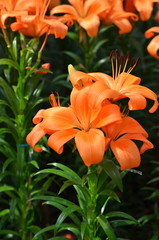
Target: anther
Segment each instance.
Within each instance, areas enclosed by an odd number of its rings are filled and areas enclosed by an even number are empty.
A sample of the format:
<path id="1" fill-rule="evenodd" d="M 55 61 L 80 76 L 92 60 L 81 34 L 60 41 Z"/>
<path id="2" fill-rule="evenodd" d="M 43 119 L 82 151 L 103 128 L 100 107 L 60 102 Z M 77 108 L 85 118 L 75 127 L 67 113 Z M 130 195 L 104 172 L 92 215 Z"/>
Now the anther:
<path id="1" fill-rule="evenodd" d="M 119 65 L 122 66 L 124 61 L 124 56 L 121 56 L 119 61 Z"/>
<path id="2" fill-rule="evenodd" d="M 112 50 L 110 54 L 109 60 L 111 61 L 114 55 L 114 52 L 116 51 Z"/>
<path id="3" fill-rule="evenodd" d="M 119 56 L 119 52 L 116 48 L 115 53 L 115 59 L 118 60 Z"/>
<path id="4" fill-rule="evenodd" d="M 126 61 L 129 61 L 129 52 L 127 52 L 126 55 Z"/>
<path id="5" fill-rule="evenodd" d="M 137 66 L 140 60 L 140 57 L 138 57 L 136 61 L 135 66 Z"/>
<path id="6" fill-rule="evenodd" d="M 135 58 L 132 58 L 131 61 L 131 65 L 130 63 L 131 69 L 135 64 Z"/>

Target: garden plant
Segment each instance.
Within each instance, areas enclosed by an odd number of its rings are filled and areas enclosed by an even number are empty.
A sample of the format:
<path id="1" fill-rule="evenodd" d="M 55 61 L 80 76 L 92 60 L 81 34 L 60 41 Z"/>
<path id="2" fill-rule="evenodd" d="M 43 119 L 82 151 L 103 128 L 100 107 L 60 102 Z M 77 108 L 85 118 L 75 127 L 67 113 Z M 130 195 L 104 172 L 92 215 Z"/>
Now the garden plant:
<path id="1" fill-rule="evenodd" d="M 158 138 L 159 132 L 158 112 L 159 72 L 159 24 L 159 0 L 37 0 L 0 0 L 0 120 L 1 124 L 0 133 L 0 240 L 68 240 L 159 240 L 159 192 L 158 188 L 159 174 L 158 152 L 159 144 Z"/>

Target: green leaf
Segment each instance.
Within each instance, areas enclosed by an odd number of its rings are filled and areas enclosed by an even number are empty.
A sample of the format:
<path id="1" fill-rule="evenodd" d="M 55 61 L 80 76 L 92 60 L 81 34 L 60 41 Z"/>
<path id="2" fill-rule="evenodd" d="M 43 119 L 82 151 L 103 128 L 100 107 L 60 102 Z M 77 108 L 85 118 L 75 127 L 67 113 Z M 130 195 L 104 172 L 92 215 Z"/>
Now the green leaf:
<path id="1" fill-rule="evenodd" d="M 112 190 L 108 189 L 106 189 L 99 193 L 99 195 L 101 195 L 110 196 L 111 198 L 116 200 L 117 202 L 121 202 L 119 198 L 116 193 Z"/>
<path id="2" fill-rule="evenodd" d="M 58 163 L 52 163 L 48 164 L 59 168 L 65 172 L 65 174 L 69 177 L 68 180 L 69 178 L 74 180 L 80 184 L 81 184 L 81 178 L 77 175 L 79 174 L 76 174 L 73 170 L 66 166 L 62 164 Z"/>
<path id="3" fill-rule="evenodd" d="M 123 190 L 123 188 L 121 175 L 117 167 L 112 160 L 105 159 L 101 162 L 100 166 L 101 165 L 104 170 L 112 180 L 119 188 L 122 192 Z"/>
<path id="4" fill-rule="evenodd" d="M 33 238 L 33 240 L 38 240 L 38 238 L 37 237 L 48 231 L 50 231 L 54 229 L 55 227 L 55 225 L 51 225 L 51 226 L 46 227 L 41 230 L 37 232 Z"/>
<path id="5" fill-rule="evenodd" d="M 125 220 L 115 220 L 111 221 L 111 223 L 115 229 L 116 228 L 121 226 L 134 225 L 138 224 L 138 223 L 133 221 L 124 219 Z"/>
<path id="6" fill-rule="evenodd" d="M 11 191 L 15 190 L 12 186 L 8 186 L 7 185 L 3 186 L 0 186 L 0 192 L 9 191 Z"/>
<path id="7" fill-rule="evenodd" d="M 120 217 L 136 222 L 134 223 L 138 223 L 138 222 L 135 218 L 128 214 L 123 212 L 117 211 L 112 211 L 114 212 L 110 212 L 106 214 L 106 217 L 109 217 L 107 218 L 112 217 Z"/>
<path id="8" fill-rule="evenodd" d="M 0 61 L 0 65 L 7 65 L 14 68 L 18 70 L 18 72 L 20 72 L 20 68 L 17 62 L 14 61 L 10 59 L 6 58 L 1 58 Z"/>
<path id="9" fill-rule="evenodd" d="M 65 54 L 69 56 L 75 60 L 77 62 L 75 63 L 79 63 L 78 64 L 82 62 L 81 58 L 76 54 L 72 52 L 68 51 L 64 51 L 64 55 Z"/>
<path id="10" fill-rule="evenodd" d="M 74 212 L 79 212 L 81 215 L 81 208 L 78 206 L 74 204 L 71 204 L 73 205 L 69 207 L 64 210 L 59 216 L 56 223 L 55 228 L 58 229 L 63 222 L 68 216 Z"/>
<path id="11" fill-rule="evenodd" d="M 95 51 L 95 54 L 104 43 L 108 42 L 108 39 L 104 39 L 100 41 L 95 45 L 95 46 L 93 50 L 94 53 Z"/>
<path id="12" fill-rule="evenodd" d="M 43 203 L 46 204 L 53 206 L 54 207 L 55 207 L 61 211 L 65 211 L 66 209 L 67 208 L 58 202 L 48 201 Z M 77 226 L 78 224 L 79 226 L 80 222 L 78 218 L 75 214 L 71 213 L 70 215 L 69 213 L 69 217 Z"/>
<path id="13" fill-rule="evenodd" d="M 20 234 L 17 232 L 10 230 L 0 230 L 0 235 L 6 235 L 6 234 L 10 235 L 11 234 L 15 236 L 19 236 L 20 238 Z"/>
<path id="14" fill-rule="evenodd" d="M 2 216 L 9 214 L 10 210 L 9 209 L 5 209 L 1 211 L 0 212 L 0 217 L 4 217 Z"/>
<path id="15" fill-rule="evenodd" d="M 39 167 L 38 163 L 34 160 L 33 160 L 29 162 L 29 164 L 34 166 L 35 168 L 39 169 Z"/>
<path id="16" fill-rule="evenodd" d="M 100 216 L 97 218 L 101 226 L 109 239 L 110 240 L 117 240 L 117 239 L 111 226 L 107 220 L 102 214 L 101 216 Z"/>
<path id="17" fill-rule="evenodd" d="M 16 61 L 17 59 L 17 52 L 18 54 L 17 47 L 17 37 L 15 37 L 12 42 L 12 48 Z"/>
<path id="18" fill-rule="evenodd" d="M 8 85 L 4 79 L 0 77 L 0 87 L 2 87 L 5 93 L 6 99 L 7 99 L 9 104 L 10 104 L 12 110 L 15 114 L 16 117 L 17 112 L 18 114 L 19 106 L 19 102 L 16 97 L 14 92 L 10 86 Z"/>
<path id="19" fill-rule="evenodd" d="M 70 186 L 74 185 L 74 182 L 67 180 L 69 181 L 65 181 L 64 183 L 61 187 L 58 193 L 59 194 L 61 194 L 64 190 Z"/>

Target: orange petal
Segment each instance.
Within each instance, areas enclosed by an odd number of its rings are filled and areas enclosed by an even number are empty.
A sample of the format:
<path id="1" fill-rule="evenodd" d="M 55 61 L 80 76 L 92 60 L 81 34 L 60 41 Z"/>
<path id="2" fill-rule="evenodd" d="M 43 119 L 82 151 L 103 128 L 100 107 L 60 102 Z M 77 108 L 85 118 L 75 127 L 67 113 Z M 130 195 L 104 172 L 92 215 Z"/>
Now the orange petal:
<path id="1" fill-rule="evenodd" d="M 145 98 L 146 97 L 141 96 L 143 95 L 135 94 L 133 95 L 132 93 L 129 97 L 130 99 L 128 103 L 129 109 L 130 110 L 142 110 L 146 108 L 147 102 Z"/>
<path id="2" fill-rule="evenodd" d="M 114 20 L 114 22 L 113 22 L 119 29 L 119 34 L 123 34 L 128 33 L 132 30 L 132 26 L 129 20 L 125 18 L 122 18 Z"/>
<path id="3" fill-rule="evenodd" d="M 100 23 L 99 17 L 96 15 L 89 15 L 89 16 L 82 18 L 78 19 L 78 21 L 82 28 L 83 27 L 87 32 L 88 36 L 93 37 L 91 36 L 96 36 L 98 32 L 98 30 Z"/>
<path id="4" fill-rule="evenodd" d="M 96 79 L 88 74 L 80 71 L 73 71 L 69 76 L 71 82 L 73 86 L 79 88 L 79 89 L 85 86 L 86 85 L 88 85 L 88 83 L 92 84 L 92 81 L 96 81 Z"/>
<path id="5" fill-rule="evenodd" d="M 105 10 L 110 8 L 110 3 L 108 1 L 98 0 L 87 0 L 86 2 L 85 0 L 84 10 L 85 14 L 92 15 L 92 14 L 96 14 L 96 15 Z"/>
<path id="6" fill-rule="evenodd" d="M 42 22 L 49 25 L 47 26 L 50 26 L 50 29 L 49 34 L 54 34 L 55 36 L 55 38 L 61 38 L 61 39 L 65 38 L 66 34 L 67 34 L 68 28 L 65 24 L 57 20 L 49 18 L 45 18 L 41 20 L 43 21 Z"/>
<path id="7" fill-rule="evenodd" d="M 142 21 L 146 21 L 150 18 L 153 8 L 153 4 L 151 0 L 134 0 L 134 4 L 137 10 L 140 14 L 140 17 Z"/>
<path id="8" fill-rule="evenodd" d="M 4 28 L 6 28 L 5 25 L 5 21 L 6 21 L 8 17 L 15 17 L 20 16 L 27 15 L 27 11 L 1 11 L 1 22 Z"/>
<path id="9" fill-rule="evenodd" d="M 64 4 L 62 5 L 60 5 L 55 7 L 50 11 L 50 15 L 61 13 L 64 13 L 69 14 L 77 18 L 79 17 L 79 15 L 75 9 L 74 7 Z"/>
<path id="10" fill-rule="evenodd" d="M 111 141 L 110 146 L 115 156 L 121 167 L 121 170 L 130 169 L 136 167 L 138 167 L 140 164 L 141 159 L 139 151 L 135 143 L 128 139 L 119 139 L 116 141 Z"/>
<path id="11" fill-rule="evenodd" d="M 145 37 L 147 38 L 151 38 L 155 36 L 154 32 L 155 33 L 159 33 L 159 27 L 157 26 L 158 27 L 153 27 L 149 29 L 145 32 Z"/>
<path id="12" fill-rule="evenodd" d="M 136 85 L 140 84 L 141 80 L 142 79 L 131 74 L 127 74 L 126 72 L 122 72 L 115 80 L 117 86 L 118 84 L 118 89 L 123 88 L 123 89 L 129 86 L 131 86 L 135 84 Z"/>
<path id="13" fill-rule="evenodd" d="M 114 80 L 112 77 L 104 73 L 97 72 L 95 73 L 89 73 L 89 75 L 96 79 L 97 82 L 97 80 L 105 84 L 110 88 L 113 86 Z"/>
<path id="14" fill-rule="evenodd" d="M 79 131 L 75 137 L 75 139 L 76 145 L 80 155 L 86 166 L 91 166 L 92 164 L 96 164 L 102 161 L 103 159 L 105 148 L 105 140 L 104 135 L 102 131 L 98 129 L 91 129 L 87 132 L 83 131 Z"/>
<path id="15" fill-rule="evenodd" d="M 100 112 L 97 117 L 92 123 L 92 127 L 99 128 L 112 123 L 116 121 L 121 120 L 121 116 L 120 109 L 117 105 L 113 104 L 107 104 L 102 107 Z"/>
<path id="16" fill-rule="evenodd" d="M 153 38 L 147 47 L 147 50 L 151 56 L 157 59 L 159 59 L 159 56 L 157 52 L 159 49 L 159 36 L 157 36 Z"/>
<path id="17" fill-rule="evenodd" d="M 116 139 L 120 136 L 124 134 L 135 133 L 139 133 L 146 137 L 147 139 L 148 135 L 147 133 L 144 129 L 136 120 L 130 117 L 123 117 L 120 121 L 113 123 L 103 128 L 104 132 L 105 130 L 106 136 L 107 138 L 111 138 L 115 140 Z"/>
<path id="18" fill-rule="evenodd" d="M 67 107 L 57 107 L 55 108 L 50 108 L 46 110 L 45 110 L 43 118 L 44 118 L 42 123 L 41 123 L 43 127 L 44 128 L 52 130 L 60 130 L 69 129 L 75 127 L 79 127 L 80 129 L 80 124 L 75 115 L 70 107 L 66 108 Z"/>
<path id="19" fill-rule="evenodd" d="M 81 124 L 84 129 L 87 130 L 90 128 L 90 124 L 97 116 L 100 111 L 101 107 L 102 106 L 97 106 L 99 107 L 95 109 L 91 109 L 89 105 L 89 96 L 90 88 L 89 86 L 79 90 L 78 90 L 74 88 L 71 93 L 71 106 L 77 118 Z"/>
<path id="20" fill-rule="evenodd" d="M 143 154 L 146 150 L 154 148 L 154 145 L 141 134 L 139 133 L 136 133 L 132 134 L 127 134 L 121 137 L 120 139 L 129 139 L 138 140 L 143 142 L 143 144 L 140 149 L 140 154 Z"/>
<path id="21" fill-rule="evenodd" d="M 157 110 L 158 106 L 157 95 L 152 91 L 146 87 L 138 85 L 133 85 L 128 87 L 121 91 L 126 95 L 126 96 L 130 98 L 130 102 L 131 101 L 131 95 L 133 96 L 132 98 L 135 98 L 134 95 L 139 95 L 144 96 L 142 97 L 148 98 L 154 101 L 154 104 L 149 111 L 151 113 L 155 112 Z M 143 100 L 143 99 L 141 96 L 140 100 L 142 101 L 142 104 L 137 104 L 137 103 L 135 104 L 132 99 L 132 104 L 134 104 L 136 108 L 135 110 L 139 110 L 140 105 L 143 107 L 145 103 Z M 133 108 L 130 110 L 134 110 Z M 138 99 L 140 98 L 138 97 L 137 97 Z M 138 105 L 138 109 L 137 106 L 137 105 Z"/>
<path id="22" fill-rule="evenodd" d="M 90 102 L 90 107 L 92 108 L 96 108 L 101 105 L 101 104 L 105 99 L 109 99 L 113 101 L 115 101 L 119 99 L 125 98 L 125 95 L 124 95 L 117 91 L 112 89 L 109 89 L 106 85 L 101 82 L 97 81 L 97 82 L 93 84 L 90 88 L 89 96 Z"/>
<path id="23" fill-rule="evenodd" d="M 38 111 L 33 119 L 33 123 L 36 124 L 40 123 L 43 118 L 43 114 L 45 110 L 43 109 L 42 109 Z"/>
<path id="24" fill-rule="evenodd" d="M 68 130 L 64 130 L 56 132 L 49 137 L 48 141 L 48 145 L 55 151 L 59 154 L 61 154 L 63 151 L 63 145 L 70 140 L 75 137 L 75 136 L 79 130 L 75 129 L 66 129 Z"/>
<path id="25" fill-rule="evenodd" d="M 28 135 L 27 134 L 26 140 L 29 146 L 30 145 L 32 148 L 33 146 L 34 151 L 38 152 L 42 152 L 42 148 L 40 147 L 35 147 L 35 144 L 46 134 L 45 130 L 41 127 L 41 123 L 40 123 L 36 125 Z"/>

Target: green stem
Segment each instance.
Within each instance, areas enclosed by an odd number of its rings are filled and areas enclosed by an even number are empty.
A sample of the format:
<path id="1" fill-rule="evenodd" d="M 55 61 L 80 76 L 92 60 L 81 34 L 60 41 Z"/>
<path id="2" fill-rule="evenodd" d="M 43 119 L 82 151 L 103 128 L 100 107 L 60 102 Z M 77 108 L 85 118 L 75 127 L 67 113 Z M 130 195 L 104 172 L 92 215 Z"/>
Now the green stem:
<path id="1" fill-rule="evenodd" d="M 87 240 L 95 240 L 96 236 L 96 211 L 97 189 L 97 166 L 95 165 L 88 168 L 88 186 L 90 194 L 91 199 L 88 207 L 89 211 L 89 216 L 87 220 L 88 222 L 89 239 L 87 236 Z"/>

